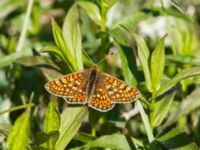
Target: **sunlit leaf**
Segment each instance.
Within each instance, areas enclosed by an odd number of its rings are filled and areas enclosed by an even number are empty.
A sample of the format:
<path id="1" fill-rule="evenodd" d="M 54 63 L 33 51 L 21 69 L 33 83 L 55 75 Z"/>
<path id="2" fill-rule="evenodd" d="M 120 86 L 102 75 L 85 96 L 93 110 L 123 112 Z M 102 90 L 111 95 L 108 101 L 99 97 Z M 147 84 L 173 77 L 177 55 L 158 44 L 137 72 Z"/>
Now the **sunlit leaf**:
<path id="1" fill-rule="evenodd" d="M 200 67 L 194 67 L 186 69 L 183 70 L 174 77 L 169 81 L 168 80 L 165 84 L 164 82 L 163 85 L 161 85 L 160 89 L 154 94 L 157 96 L 158 96 L 169 90 L 174 86 L 180 81 L 186 78 L 188 78 L 194 76 L 200 75 Z"/>
<path id="2" fill-rule="evenodd" d="M 60 134 L 57 134 L 60 126 L 60 116 L 57 106 L 57 100 L 51 100 L 46 111 L 44 127 L 44 131 L 47 133 L 49 137 L 47 145 L 49 146 L 46 146 L 50 149 L 54 149 L 55 144 L 58 139 L 58 135 Z"/>
<path id="3" fill-rule="evenodd" d="M 150 73 L 148 59 L 149 61 L 149 50 L 146 44 L 144 38 L 137 34 L 133 34 L 135 38 L 137 44 L 138 52 L 138 56 L 143 69 L 146 83 L 146 85 L 149 91 L 152 91 L 152 86 Z"/>
<path id="4" fill-rule="evenodd" d="M 64 63 L 65 61 L 69 62 L 67 64 L 70 69 L 71 67 L 71 70 L 75 70 L 76 68 L 75 60 L 73 56 L 75 54 L 73 53 L 72 53 L 66 44 L 63 38 L 63 36 L 60 28 L 54 19 L 52 19 L 52 29 L 55 42 L 57 46 L 60 50 L 60 52 L 56 52 L 60 55 L 58 56 L 62 55 L 62 56 Z M 54 50 L 55 52 L 55 49 L 51 49 Z"/>
<path id="5" fill-rule="evenodd" d="M 73 64 L 79 68 L 77 69 L 83 69 L 82 54 L 82 45 L 81 34 L 79 22 L 79 16 L 77 6 L 77 4 L 74 4 L 70 9 L 68 12 L 68 14 L 66 15 L 62 29 L 62 33 L 64 38 L 65 43 L 66 43 L 69 50 L 72 55 L 72 57 L 74 57 L 76 61 L 77 62 Z M 71 60 L 71 57 L 67 57 L 70 58 Z"/>
<path id="6" fill-rule="evenodd" d="M 48 46 L 44 46 L 41 50 L 41 52 L 48 52 L 48 53 L 56 55 L 60 58 L 62 59 L 60 60 L 64 60 L 62 61 L 66 62 L 67 65 L 69 63 L 66 61 L 61 49 L 55 46 L 50 45 Z"/>
<path id="7" fill-rule="evenodd" d="M 88 1 L 78 1 L 78 4 L 85 10 L 88 15 L 96 24 L 100 25 L 101 17 L 100 11 L 96 4 L 92 2 Z"/>
<path id="8" fill-rule="evenodd" d="M 55 146 L 56 150 L 64 149 L 74 136 L 77 132 L 80 127 L 83 120 L 85 116 L 87 111 L 87 107 L 85 106 L 82 106 L 78 107 L 68 107 L 62 112 L 61 117 L 61 121 L 60 130 L 59 128 L 60 135 L 58 140 Z"/>
<path id="9" fill-rule="evenodd" d="M 155 48 L 152 53 L 151 58 L 151 78 L 152 86 L 154 93 L 160 86 L 160 82 L 163 74 L 165 63 L 165 55 L 164 46 L 164 42 L 166 35 L 162 37 L 158 42 Z"/>
<path id="10" fill-rule="evenodd" d="M 175 91 L 174 93 L 166 95 L 166 96 L 155 103 L 154 110 L 155 116 L 154 114 L 155 118 L 154 116 L 154 122 L 153 122 L 155 127 L 159 125 L 160 125 L 160 124 L 163 120 L 164 118 L 167 114 L 172 103 L 173 99 L 175 95 Z"/>
<path id="11" fill-rule="evenodd" d="M 30 128 L 30 111 L 29 109 L 23 113 L 15 122 L 12 130 L 8 137 L 8 149 L 11 150 L 26 150 L 27 148 L 29 138 Z"/>

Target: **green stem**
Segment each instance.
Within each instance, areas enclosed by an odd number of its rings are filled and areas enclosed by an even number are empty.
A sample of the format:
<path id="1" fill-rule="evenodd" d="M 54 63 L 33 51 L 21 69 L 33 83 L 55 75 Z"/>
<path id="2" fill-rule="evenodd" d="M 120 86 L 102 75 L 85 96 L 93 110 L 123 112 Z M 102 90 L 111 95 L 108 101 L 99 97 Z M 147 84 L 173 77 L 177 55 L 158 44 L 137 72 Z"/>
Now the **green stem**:
<path id="1" fill-rule="evenodd" d="M 26 10 L 26 15 L 24 20 L 24 24 L 23 24 L 21 33 L 19 39 L 16 49 L 16 51 L 21 51 L 24 44 L 27 31 L 29 22 L 30 16 L 32 10 L 33 2 L 35 0 L 29 0 L 28 5 L 27 12 Z"/>
<path id="2" fill-rule="evenodd" d="M 154 136 L 151 128 L 150 125 L 148 118 L 145 112 L 141 103 L 139 102 L 141 101 L 138 101 L 136 102 L 141 115 L 141 117 L 143 121 L 145 127 L 145 131 L 146 130 L 149 143 L 153 142 L 154 138 Z"/>
<path id="3" fill-rule="evenodd" d="M 105 32 L 106 30 L 106 23 L 107 19 L 106 16 L 107 8 L 106 8 L 104 0 L 101 0 L 101 21 L 100 28 L 101 32 Z"/>
<path id="4" fill-rule="evenodd" d="M 30 107 L 36 106 L 32 103 L 28 103 L 30 104 L 27 104 L 19 106 L 5 110 L 1 112 L 0 111 L 0 115 L 4 114 L 5 113 L 14 111 L 27 108 Z"/>
<path id="5" fill-rule="evenodd" d="M 151 102 L 151 106 L 150 115 L 150 124 L 152 130 L 154 126 L 154 114 L 155 116 L 154 112 L 155 98 L 153 98 Z"/>

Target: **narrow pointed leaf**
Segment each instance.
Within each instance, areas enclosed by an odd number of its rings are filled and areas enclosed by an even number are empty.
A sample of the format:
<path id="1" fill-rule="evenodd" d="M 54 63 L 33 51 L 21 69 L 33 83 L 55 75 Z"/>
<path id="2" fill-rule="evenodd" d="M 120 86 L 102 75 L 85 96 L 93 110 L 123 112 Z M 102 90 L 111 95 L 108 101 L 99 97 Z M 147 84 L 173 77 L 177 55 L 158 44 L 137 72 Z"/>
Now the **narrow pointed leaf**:
<path id="1" fill-rule="evenodd" d="M 188 78 L 194 76 L 200 75 L 200 67 L 191 67 L 193 68 L 186 69 L 182 71 L 179 73 L 169 81 L 168 81 L 161 86 L 159 90 L 154 94 L 157 96 L 158 96 L 164 93 L 169 90 L 174 86 L 180 81 L 186 78 Z"/>
<path id="2" fill-rule="evenodd" d="M 122 32 L 120 28 L 116 28 L 109 32 L 112 37 L 114 38 L 116 43 L 119 47 L 119 51 L 122 67 L 124 77 L 126 82 L 130 83 L 131 85 L 135 86 L 137 85 L 137 81 L 135 77 L 137 73 L 136 60 L 134 59 L 136 59 L 132 49 L 127 43 L 128 43 L 126 39 L 125 37 L 124 39 L 125 34 Z"/>
<path id="3" fill-rule="evenodd" d="M 21 57 L 27 56 L 31 56 L 33 53 L 31 49 L 27 50 L 23 50 L 16 52 L 10 54 L 5 56 L 1 56 L 0 63 L 0 68 L 3 67 L 5 67 L 11 64 L 17 59 Z"/>
<path id="4" fill-rule="evenodd" d="M 175 94 L 175 91 L 174 93 L 167 95 L 163 98 L 155 103 L 154 112 L 155 110 L 154 125 L 156 127 L 161 124 L 164 118 L 167 114 L 174 98 Z"/>
<path id="5" fill-rule="evenodd" d="M 158 42 L 155 48 L 152 53 L 151 60 L 151 78 L 153 91 L 156 91 L 160 86 L 160 82 L 163 74 L 165 63 L 165 55 L 164 46 L 164 42 L 166 35 L 162 37 Z"/>
<path id="6" fill-rule="evenodd" d="M 67 61 L 70 63 L 66 63 L 71 66 L 68 66 L 74 70 L 76 69 L 75 60 L 73 56 L 73 54 L 67 46 L 63 38 L 63 36 L 60 28 L 56 22 L 56 21 L 52 19 L 52 29 L 55 42 L 57 46 L 60 50 L 61 54 L 62 53 L 62 57 L 61 58 L 65 59 L 63 60 L 64 62 Z M 58 53 L 59 54 L 60 56 L 60 53 Z"/>
<path id="7" fill-rule="evenodd" d="M 162 149 L 162 150 L 166 149 L 167 150 L 199 150 L 198 146 L 194 143 L 196 142 L 184 132 L 181 130 L 177 128 L 170 130 L 169 132 L 165 134 L 160 137 L 159 137 L 151 144 L 149 149 L 152 150 L 158 149 L 158 150 Z"/>
<path id="8" fill-rule="evenodd" d="M 63 28 L 62 26 L 62 31 L 65 43 L 66 43 L 69 50 L 72 55 L 75 59 L 76 61 L 76 65 L 78 68 L 79 69 L 83 69 L 82 56 L 82 47 L 81 34 L 79 22 L 79 16 L 77 6 L 77 4 L 74 4 L 70 9 L 64 21 Z"/>
<path id="9" fill-rule="evenodd" d="M 100 11 L 96 4 L 92 2 L 88 1 L 78 1 L 78 4 L 85 10 L 88 15 L 96 24 L 100 25 L 101 20 L 101 16 Z"/>
<path id="10" fill-rule="evenodd" d="M 143 145 L 142 144 L 141 142 L 131 137 L 128 137 L 122 134 L 114 134 L 110 135 L 106 135 L 98 138 L 90 142 L 87 143 L 89 144 L 84 145 L 84 149 L 94 149 L 98 147 L 99 148 L 108 148 L 112 149 L 129 150 L 135 150 L 139 148 L 139 147 Z"/>
<path id="11" fill-rule="evenodd" d="M 51 100 L 46 111 L 45 119 L 44 130 L 48 135 L 49 137 L 47 144 L 48 149 L 54 149 L 56 141 L 58 140 L 58 135 L 60 134 L 57 134 L 60 126 L 60 116 L 57 106 L 57 100 Z"/>
<path id="12" fill-rule="evenodd" d="M 30 110 L 25 111 L 20 117 L 19 116 L 15 122 L 12 130 L 8 137 L 8 149 L 11 150 L 26 150 L 27 148 L 29 138 L 30 128 Z"/>
<path id="13" fill-rule="evenodd" d="M 87 107 L 86 106 L 83 106 L 79 107 L 67 107 L 62 113 L 61 117 L 61 121 L 60 130 L 59 128 L 60 135 L 58 140 L 55 146 L 55 149 L 58 150 L 63 150 L 71 140 L 77 132 L 80 127 L 85 116 L 87 111 Z"/>
<path id="14" fill-rule="evenodd" d="M 138 56 L 143 69 L 146 83 L 146 85 L 149 91 L 152 91 L 152 86 L 150 73 L 148 60 L 149 58 L 149 50 L 146 44 L 144 38 L 137 34 L 133 34 L 135 38 L 137 44 L 138 52 Z"/>
<path id="15" fill-rule="evenodd" d="M 173 124 L 174 123 L 183 116 L 186 115 L 187 115 L 193 111 L 194 110 L 200 107 L 200 103 L 199 99 L 200 95 L 200 88 L 198 88 L 194 90 L 191 94 L 186 97 L 187 98 L 183 100 L 179 106 L 168 118 L 166 122 L 163 127 L 164 128 L 165 128 Z"/>

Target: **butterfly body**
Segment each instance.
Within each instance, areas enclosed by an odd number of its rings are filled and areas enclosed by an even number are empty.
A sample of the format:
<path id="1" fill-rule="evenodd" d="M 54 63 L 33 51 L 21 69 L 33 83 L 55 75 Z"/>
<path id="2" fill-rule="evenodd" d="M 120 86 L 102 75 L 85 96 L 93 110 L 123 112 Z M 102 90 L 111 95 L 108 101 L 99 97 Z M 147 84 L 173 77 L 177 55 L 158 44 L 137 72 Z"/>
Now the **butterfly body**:
<path id="1" fill-rule="evenodd" d="M 100 72 L 98 68 L 95 64 L 92 68 L 77 72 L 66 75 L 57 79 L 51 81 L 46 84 L 45 87 L 48 91 L 54 95 L 61 97 L 63 97 L 68 103 L 75 104 L 87 104 L 88 106 L 93 108 L 99 111 L 103 111 L 104 112 L 109 110 L 113 108 L 116 102 L 117 103 L 128 103 L 133 101 L 140 97 L 140 93 L 139 90 L 116 78 L 106 73 L 102 72 Z"/>

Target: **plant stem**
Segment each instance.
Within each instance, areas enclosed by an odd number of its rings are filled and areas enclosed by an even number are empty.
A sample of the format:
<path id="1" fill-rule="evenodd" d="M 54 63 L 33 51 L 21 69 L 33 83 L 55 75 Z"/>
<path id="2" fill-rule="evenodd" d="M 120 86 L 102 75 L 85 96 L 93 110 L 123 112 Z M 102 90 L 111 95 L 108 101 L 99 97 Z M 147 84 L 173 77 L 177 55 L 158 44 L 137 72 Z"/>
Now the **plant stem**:
<path id="1" fill-rule="evenodd" d="M 107 8 L 105 4 L 104 0 L 101 0 L 101 23 L 100 28 L 101 32 L 105 32 L 106 28 L 106 24 L 105 26 L 107 18 L 106 17 Z"/>
<path id="2" fill-rule="evenodd" d="M 139 100 L 136 102 L 141 115 L 141 117 L 142 119 L 146 130 L 149 143 L 153 142 L 154 138 L 152 130 L 150 126 L 150 124 L 147 116 L 144 110 L 142 105 Z"/>
<path id="3" fill-rule="evenodd" d="M 35 0 L 29 0 L 28 5 L 27 12 L 26 10 L 26 15 L 24 20 L 24 24 L 23 24 L 21 33 L 19 39 L 16 49 L 16 51 L 21 51 L 24 44 L 25 39 L 26 35 L 29 22 L 30 15 L 32 10 L 33 2 Z"/>
<path id="4" fill-rule="evenodd" d="M 19 106 L 5 110 L 1 112 L 0 111 L 0 115 L 4 114 L 5 113 L 14 111 L 27 108 L 30 107 L 36 106 L 32 103 L 28 103 L 30 104 L 27 104 Z"/>

